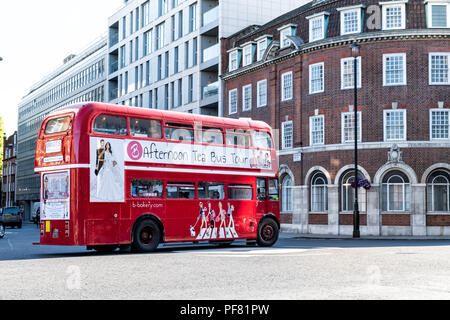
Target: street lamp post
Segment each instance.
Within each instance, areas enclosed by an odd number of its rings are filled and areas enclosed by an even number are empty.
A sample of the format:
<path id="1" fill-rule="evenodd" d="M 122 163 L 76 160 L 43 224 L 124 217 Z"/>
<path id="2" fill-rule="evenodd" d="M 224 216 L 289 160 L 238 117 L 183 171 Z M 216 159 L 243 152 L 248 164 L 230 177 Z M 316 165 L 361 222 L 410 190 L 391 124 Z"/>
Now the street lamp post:
<path id="1" fill-rule="evenodd" d="M 351 54 L 353 59 L 354 92 L 354 154 L 354 200 L 353 223 L 353 238 L 360 238 L 360 232 L 359 227 L 360 223 L 359 218 L 358 189 L 358 125 L 357 90 L 357 60 L 359 56 L 360 52 L 360 45 L 355 40 L 350 46 Z"/>

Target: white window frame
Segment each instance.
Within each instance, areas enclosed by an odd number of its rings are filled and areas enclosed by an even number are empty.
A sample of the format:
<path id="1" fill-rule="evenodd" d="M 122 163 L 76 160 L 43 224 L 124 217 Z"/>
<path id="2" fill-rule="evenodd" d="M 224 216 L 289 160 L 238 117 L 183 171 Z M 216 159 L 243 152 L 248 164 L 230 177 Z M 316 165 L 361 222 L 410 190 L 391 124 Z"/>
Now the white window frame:
<path id="1" fill-rule="evenodd" d="M 354 64 L 354 59 L 353 57 L 349 57 L 347 58 L 342 58 L 341 61 L 341 90 L 352 89 L 354 89 L 354 77 L 353 79 L 354 72 L 353 68 Z M 352 79 L 352 83 L 351 86 L 345 86 L 344 75 L 344 63 L 349 62 L 351 66 Z M 357 57 L 357 88 L 361 88 L 361 74 L 362 76 L 361 67 L 361 56 Z"/>
<path id="2" fill-rule="evenodd" d="M 264 53 L 267 48 L 268 44 L 268 37 L 265 37 L 262 39 L 257 40 L 257 61 L 258 61 L 262 60 Z M 263 53 L 262 51 L 261 53 L 263 47 L 264 49 Z"/>
<path id="3" fill-rule="evenodd" d="M 341 132 L 342 142 L 343 144 L 348 143 L 352 143 L 355 141 L 352 139 L 346 139 L 345 130 L 345 125 L 344 127 L 345 121 L 345 117 L 349 115 L 353 117 L 354 117 L 354 112 L 344 112 L 342 113 L 341 114 Z M 362 142 L 362 112 L 358 110 L 357 115 L 358 135 L 358 142 Z M 354 136 L 354 129 L 352 126 L 352 132 Z"/>
<path id="4" fill-rule="evenodd" d="M 405 29 L 406 27 L 406 4 L 409 0 L 399 0 L 401 1 L 397 1 L 379 2 L 382 7 L 382 30 L 390 30 Z M 387 26 L 387 22 L 386 15 L 387 9 L 396 8 L 396 7 L 400 8 L 401 16 L 401 24 L 400 26 L 390 27 Z"/>
<path id="5" fill-rule="evenodd" d="M 340 12 L 340 34 L 343 35 L 361 33 L 362 31 L 362 18 L 361 9 L 364 5 L 358 5 L 356 6 L 347 7 L 343 8 L 339 8 L 336 10 Z M 345 14 L 356 12 L 358 20 L 357 21 L 357 30 L 348 32 L 345 31 Z"/>
<path id="6" fill-rule="evenodd" d="M 156 50 L 158 50 L 164 48 L 165 44 L 165 22 L 163 22 L 156 26 Z"/>
<path id="7" fill-rule="evenodd" d="M 397 86 L 406 85 L 407 83 L 407 73 L 406 66 L 407 68 L 406 59 L 406 53 L 393 53 L 391 54 L 383 54 L 383 86 Z M 395 57 L 397 56 L 401 56 L 403 57 L 402 68 L 403 68 L 402 73 L 403 80 L 402 82 L 394 83 L 387 83 L 386 70 L 386 59 L 391 57 Z"/>
<path id="8" fill-rule="evenodd" d="M 233 71 L 238 69 L 239 67 L 239 61 L 238 50 L 234 50 L 230 52 L 229 53 L 229 71 Z M 233 62 L 235 61 L 235 65 Z M 235 56 L 235 59 L 234 58 Z"/>
<path id="9" fill-rule="evenodd" d="M 282 201 L 281 205 L 282 209 L 281 208 L 282 212 L 292 212 L 292 188 L 293 180 L 291 176 L 290 175 L 286 175 L 283 179 L 281 185 L 281 189 Z"/>
<path id="10" fill-rule="evenodd" d="M 450 28 L 450 5 L 449 1 L 441 0 L 438 0 L 434 1 L 424 1 L 427 6 L 427 13 L 426 11 L 427 19 L 427 27 L 430 28 Z M 433 26 L 432 13 L 432 6 L 446 6 L 446 25 L 445 27 L 439 26 Z"/>
<path id="11" fill-rule="evenodd" d="M 434 108 L 429 110 L 429 120 L 430 140 L 435 141 L 445 141 L 450 140 L 450 109 L 438 108 Z M 432 118 L 433 112 L 443 112 L 447 113 L 447 135 L 446 139 L 445 137 L 443 138 L 433 137 L 433 127 Z"/>
<path id="12" fill-rule="evenodd" d="M 229 102 L 228 100 L 229 108 L 229 115 L 238 113 L 237 112 L 238 106 L 238 90 L 237 88 L 230 90 L 229 91 Z M 232 104 L 232 95 L 235 94 L 235 101 L 233 106 Z"/>
<path id="13" fill-rule="evenodd" d="M 249 84 L 242 87 L 242 112 L 249 111 L 252 109 L 252 84 Z M 247 93 L 247 89 L 249 92 L 249 96 L 248 100 L 246 97 Z M 248 101 L 248 106 L 247 104 Z"/>
<path id="14" fill-rule="evenodd" d="M 427 194 L 432 196 L 427 196 L 427 212 L 436 213 L 446 213 L 450 212 L 450 184 L 449 180 L 445 174 L 449 172 L 441 169 L 435 172 L 431 176 L 427 178 Z M 436 210 L 435 206 L 436 202 L 435 203 L 436 187 L 439 186 L 446 188 L 447 198 L 447 207 L 442 210 Z M 434 180 L 439 177 L 443 178 L 448 182 L 446 183 L 438 182 L 434 182 Z M 434 176 L 431 182 L 429 180 L 434 174 Z"/>
<path id="15" fill-rule="evenodd" d="M 311 208 L 310 206 L 311 212 L 326 212 L 328 209 L 328 186 L 326 178 L 323 173 L 319 171 L 315 173 L 311 179 L 310 186 L 310 198 Z M 320 179 L 325 183 L 321 184 L 314 183 Z M 317 197 L 324 201 L 322 202 L 318 202 L 314 201 Z M 320 207 L 317 206 L 319 203 Z"/>
<path id="16" fill-rule="evenodd" d="M 251 65 L 253 62 L 253 46 L 254 45 L 250 44 L 242 47 L 243 57 L 243 62 L 242 66 L 245 67 L 243 66 Z"/>
<path id="17" fill-rule="evenodd" d="M 324 145 L 325 143 L 325 119 L 324 115 L 314 115 L 316 116 L 311 116 L 309 120 L 309 126 L 310 142 L 310 146 L 319 145 Z M 313 123 L 315 119 L 321 119 L 322 125 L 322 141 L 318 142 L 314 142 L 313 139 Z"/>
<path id="18" fill-rule="evenodd" d="M 324 91 L 325 80 L 324 75 L 324 62 L 321 62 L 317 63 L 309 65 L 309 94 L 313 94 L 325 92 Z M 321 67 L 322 69 L 321 75 L 322 81 L 321 89 L 313 91 L 312 81 L 313 79 L 312 78 L 313 68 L 315 68 L 316 67 Z"/>
<path id="19" fill-rule="evenodd" d="M 383 110 L 383 137 L 384 141 L 406 141 L 407 139 L 407 114 L 405 109 L 390 109 L 386 110 Z M 387 129 L 386 125 L 388 124 L 386 122 L 387 114 L 391 112 L 399 112 L 403 114 L 403 138 L 395 139 L 392 138 L 390 139 L 387 138 Z"/>
<path id="20" fill-rule="evenodd" d="M 285 37 L 288 36 L 292 36 L 293 30 L 296 26 L 297 25 L 290 24 L 286 26 L 283 26 L 277 29 L 279 31 L 280 35 L 280 47 L 281 49 L 289 47 L 291 42 Z"/>
<path id="21" fill-rule="evenodd" d="M 293 130 L 293 122 L 290 120 L 282 122 L 281 127 L 281 143 L 282 149 L 292 149 L 293 147 L 293 135 L 294 131 Z M 286 126 L 290 126 L 291 133 L 291 137 L 290 141 L 291 143 L 290 145 L 286 145 L 286 144 L 285 138 Z"/>
<path id="22" fill-rule="evenodd" d="M 267 106 L 267 79 L 264 79 L 257 82 L 257 108 L 263 107 Z M 264 95 L 265 97 L 263 101 L 261 101 L 261 85 L 265 84 L 263 85 L 265 85 Z"/>
<path id="23" fill-rule="evenodd" d="M 430 52 L 429 55 L 429 85 L 450 85 L 450 52 Z M 447 82 L 433 82 L 432 79 L 432 57 L 434 56 L 447 56 Z"/>
<path id="24" fill-rule="evenodd" d="M 294 72 L 290 71 L 282 74 L 281 75 L 281 101 L 293 100 L 293 90 L 294 86 L 293 77 L 293 73 Z M 286 79 L 289 75 L 291 78 L 291 86 L 290 95 L 286 95 L 285 92 L 285 85 Z"/>
<path id="25" fill-rule="evenodd" d="M 411 182 L 410 184 L 408 177 L 406 177 L 408 180 L 407 182 L 402 176 L 397 174 L 386 173 L 390 175 L 386 182 L 382 182 L 382 203 L 384 199 L 383 195 L 387 196 L 386 197 L 386 211 L 385 211 L 382 205 L 383 212 L 398 212 L 403 212 L 411 210 L 411 205 L 412 201 L 411 196 L 412 196 L 411 192 Z M 398 209 L 392 208 L 391 206 L 394 202 L 391 203 L 392 198 L 390 196 L 390 189 L 396 186 L 401 186 L 402 202 L 402 208 Z M 402 181 L 401 183 L 395 182 L 388 182 L 395 177 L 399 177 Z M 386 188 L 386 192 L 383 192 L 383 188 Z"/>
<path id="26" fill-rule="evenodd" d="M 327 12 L 321 12 L 316 14 L 306 17 L 307 20 L 309 20 L 309 42 L 312 42 L 324 39 L 326 34 L 325 25 L 325 15 L 329 15 L 329 13 Z M 313 37 L 313 25 L 315 21 L 320 21 L 321 28 L 321 32 L 319 36 Z"/>

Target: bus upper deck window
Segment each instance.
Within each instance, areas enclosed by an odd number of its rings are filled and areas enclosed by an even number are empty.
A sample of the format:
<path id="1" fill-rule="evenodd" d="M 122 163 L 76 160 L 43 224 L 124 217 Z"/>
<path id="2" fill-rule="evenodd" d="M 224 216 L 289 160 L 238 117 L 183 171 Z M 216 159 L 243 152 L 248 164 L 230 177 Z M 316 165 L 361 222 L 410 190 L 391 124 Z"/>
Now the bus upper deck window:
<path id="1" fill-rule="evenodd" d="M 166 139 L 180 141 L 185 141 L 192 142 L 193 140 L 193 126 L 191 125 L 182 124 L 174 123 L 166 123 L 164 131 L 165 131 L 165 135 Z"/>
<path id="2" fill-rule="evenodd" d="M 219 144 L 223 144 L 223 140 L 222 129 L 218 128 L 204 127 L 198 127 L 197 134 L 197 141 L 202 143 Z"/>
<path id="3" fill-rule="evenodd" d="M 266 132 L 255 131 L 253 135 L 254 146 L 258 148 L 271 149 L 273 148 L 272 141 L 270 134 Z"/>
<path id="4" fill-rule="evenodd" d="M 237 130 L 228 129 L 226 133 L 226 143 L 229 145 L 234 145 L 238 146 L 249 147 L 251 144 L 251 140 L 249 131 L 237 129 Z"/>
<path id="5" fill-rule="evenodd" d="M 125 117 L 106 115 L 99 115 L 95 120 L 93 130 L 96 133 L 116 135 L 127 135 L 127 125 Z"/>
<path id="6" fill-rule="evenodd" d="M 130 118 L 130 131 L 132 136 L 139 137 L 159 139 L 162 137 L 161 130 L 161 125 L 160 121 L 154 120 L 144 119 Z"/>
<path id="7" fill-rule="evenodd" d="M 46 126 L 45 130 L 45 134 L 50 134 L 64 132 L 68 130 L 70 126 L 71 118 L 70 116 L 64 116 L 66 117 L 62 117 L 54 119 L 49 120 Z"/>

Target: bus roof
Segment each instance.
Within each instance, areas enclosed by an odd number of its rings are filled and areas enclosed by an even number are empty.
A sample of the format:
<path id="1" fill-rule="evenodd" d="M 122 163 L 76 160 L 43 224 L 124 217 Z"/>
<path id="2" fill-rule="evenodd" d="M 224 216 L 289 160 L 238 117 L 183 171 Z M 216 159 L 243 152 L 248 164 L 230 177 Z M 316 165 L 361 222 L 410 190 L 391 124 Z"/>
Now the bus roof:
<path id="1" fill-rule="evenodd" d="M 72 112 L 76 114 L 107 113 L 111 113 L 120 114 L 126 116 L 136 116 L 153 117 L 167 121 L 183 121 L 213 124 L 228 127 L 250 128 L 262 130 L 270 130 L 271 128 L 268 124 L 262 121 L 253 120 L 248 118 L 242 119 L 237 119 L 220 117 L 187 113 L 183 112 L 161 110 L 119 105 L 110 104 L 95 102 L 89 102 L 82 104 L 76 104 L 63 107 L 52 112 L 49 116 L 55 116 L 59 114 L 63 114 L 68 112 Z"/>

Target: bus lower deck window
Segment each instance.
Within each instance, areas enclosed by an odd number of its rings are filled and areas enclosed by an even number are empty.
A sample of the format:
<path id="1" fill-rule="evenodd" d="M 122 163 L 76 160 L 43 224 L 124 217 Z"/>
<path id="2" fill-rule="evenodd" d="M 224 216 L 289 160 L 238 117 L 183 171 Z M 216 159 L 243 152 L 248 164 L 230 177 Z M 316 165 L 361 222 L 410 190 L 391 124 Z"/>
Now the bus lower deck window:
<path id="1" fill-rule="evenodd" d="M 169 182 L 167 184 L 166 190 L 167 198 L 174 199 L 194 199 L 195 197 L 195 185 L 196 184 L 192 183 Z"/>
<path id="2" fill-rule="evenodd" d="M 161 198 L 163 194 L 163 182 L 159 180 L 133 180 L 132 182 L 131 191 L 132 197 L 157 198 Z"/>
<path id="3" fill-rule="evenodd" d="M 228 197 L 229 199 L 238 200 L 252 200 L 253 196 L 252 187 L 251 185 L 242 185 L 234 184 L 228 186 Z"/>
<path id="4" fill-rule="evenodd" d="M 223 183 L 209 182 L 199 182 L 198 185 L 198 195 L 199 199 L 217 199 L 221 200 L 225 198 L 225 188 Z"/>
<path id="5" fill-rule="evenodd" d="M 278 179 L 269 179 L 269 200 L 279 200 L 279 190 Z"/>

